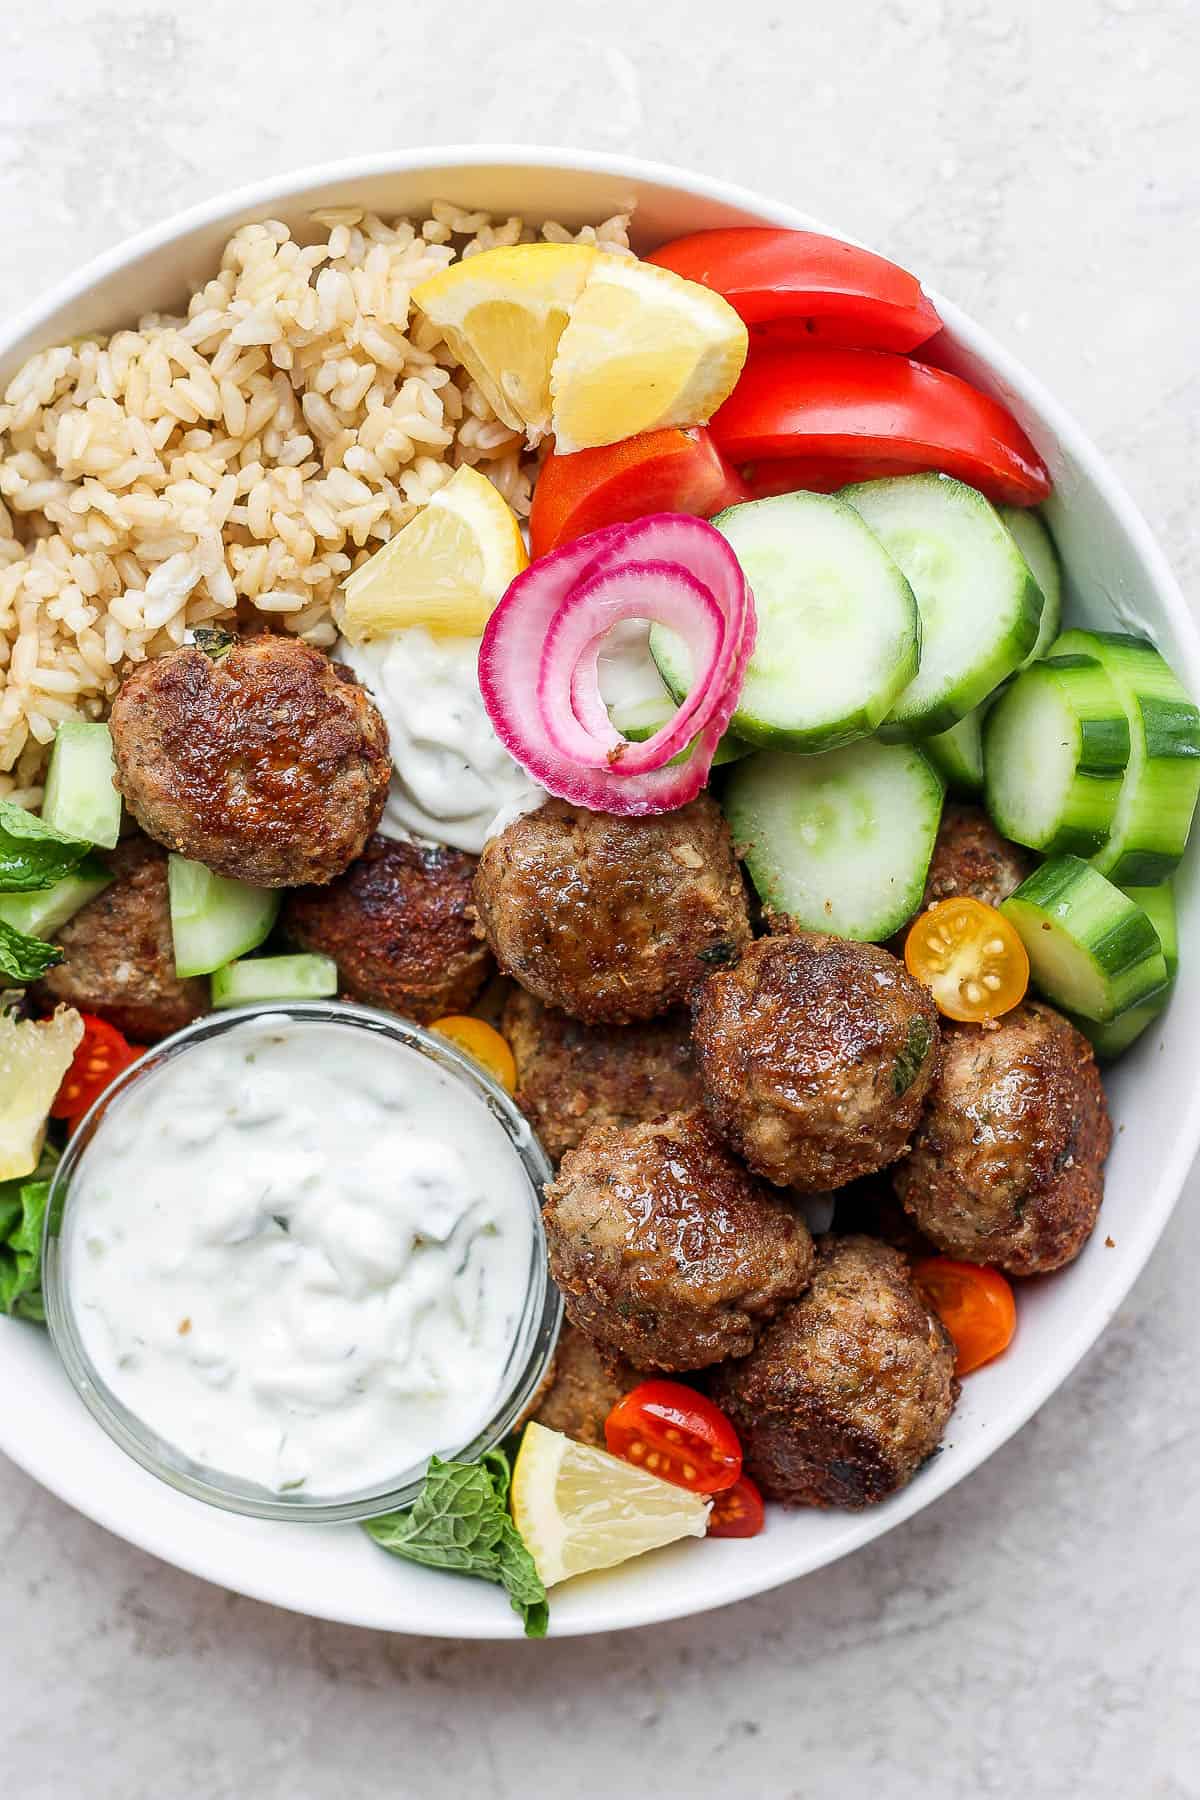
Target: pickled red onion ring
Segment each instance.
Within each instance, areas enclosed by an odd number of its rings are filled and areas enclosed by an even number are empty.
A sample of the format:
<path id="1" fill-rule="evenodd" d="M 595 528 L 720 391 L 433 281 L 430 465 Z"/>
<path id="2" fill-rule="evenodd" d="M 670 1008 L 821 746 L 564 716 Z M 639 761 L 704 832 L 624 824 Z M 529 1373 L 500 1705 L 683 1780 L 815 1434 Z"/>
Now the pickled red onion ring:
<path id="1" fill-rule="evenodd" d="M 494 729 L 508 751 L 549 793 L 594 810 L 636 815 L 672 810 L 693 798 L 704 788 L 718 743 L 734 711 L 755 637 L 754 602 L 734 553 L 719 531 L 691 515 L 661 514 L 596 531 L 538 560 L 511 584 L 487 623 L 479 655 L 480 690 Z M 635 743 L 615 731 L 599 691 L 598 656 L 606 634 L 618 621 L 635 617 L 665 623 L 688 641 L 696 674 L 689 693 L 665 726 L 643 743 Z"/>

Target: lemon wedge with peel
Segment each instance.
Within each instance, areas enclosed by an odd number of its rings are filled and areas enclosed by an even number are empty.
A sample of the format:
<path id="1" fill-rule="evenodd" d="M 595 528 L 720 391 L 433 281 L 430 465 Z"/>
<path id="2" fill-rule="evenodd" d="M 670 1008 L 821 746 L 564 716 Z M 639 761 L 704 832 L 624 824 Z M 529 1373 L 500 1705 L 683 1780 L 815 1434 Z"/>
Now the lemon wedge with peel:
<path id="1" fill-rule="evenodd" d="M 343 586 L 342 631 L 352 644 L 412 626 L 423 626 L 438 636 L 480 636 L 495 605 L 513 579 L 527 566 L 528 558 L 517 519 L 494 485 L 474 468 L 464 465 L 435 493 L 422 511 L 347 579 Z"/>
<path id="2" fill-rule="evenodd" d="M 535 443 L 550 425 L 550 368 L 571 307 L 581 292 L 599 253 L 587 245 L 545 243 L 500 247 L 457 262 L 414 288 L 412 300 L 441 330 L 448 346 L 480 387 L 498 417 L 512 429 L 526 432 Z"/>
<path id="3" fill-rule="evenodd" d="M 527 1425 L 513 1472 L 511 1496 L 513 1519 L 546 1587 L 579 1574 L 612 1566 L 685 1537 L 705 1535 L 711 1500 L 662 1480 L 611 1455 L 533 1422 Z"/>
<path id="4" fill-rule="evenodd" d="M 657 428 L 705 424 L 731 392 L 745 362 L 749 340 L 745 324 L 722 296 L 666 270 L 631 259 L 599 254 L 559 342 L 551 374 L 552 426 L 558 453 L 609 444 Z"/>

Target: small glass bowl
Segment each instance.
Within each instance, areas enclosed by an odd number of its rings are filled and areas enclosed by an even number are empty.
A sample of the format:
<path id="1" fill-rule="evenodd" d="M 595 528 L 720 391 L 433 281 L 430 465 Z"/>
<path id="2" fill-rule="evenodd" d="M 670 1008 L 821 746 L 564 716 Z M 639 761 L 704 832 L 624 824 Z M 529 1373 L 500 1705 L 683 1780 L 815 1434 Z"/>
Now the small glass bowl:
<path id="1" fill-rule="evenodd" d="M 549 1368 L 562 1318 L 562 1298 L 549 1278 L 540 1196 L 553 1172 L 536 1136 L 506 1093 L 478 1066 L 447 1041 L 393 1015 L 346 1002 L 298 1002 L 252 1006 L 209 1015 L 154 1047 L 124 1072 L 97 1101 L 71 1139 L 54 1175 L 47 1213 L 43 1251 L 43 1281 L 48 1327 L 65 1369 L 82 1400 L 110 1437 L 142 1466 L 180 1492 L 230 1512 L 288 1522 L 332 1522 L 364 1519 L 413 1504 L 422 1484 L 426 1460 L 397 1472 L 386 1484 L 339 1495 L 283 1495 L 229 1473 L 197 1463 L 151 1429 L 113 1393 L 93 1365 L 76 1324 L 68 1276 L 67 1240 L 73 1184 L 103 1117 L 128 1093 L 166 1063 L 185 1057 L 193 1046 L 222 1035 L 246 1020 L 272 1016 L 302 1025 L 335 1023 L 374 1033 L 424 1055 L 481 1100 L 505 1131 L 527 1177 L 531 1227 L 531 1261 L 524 1309 L 504 1371 L 496 1410 L 474 1439 L 453 1454 L 471 1461 L 500 1442 L 520 1420 Z"/>

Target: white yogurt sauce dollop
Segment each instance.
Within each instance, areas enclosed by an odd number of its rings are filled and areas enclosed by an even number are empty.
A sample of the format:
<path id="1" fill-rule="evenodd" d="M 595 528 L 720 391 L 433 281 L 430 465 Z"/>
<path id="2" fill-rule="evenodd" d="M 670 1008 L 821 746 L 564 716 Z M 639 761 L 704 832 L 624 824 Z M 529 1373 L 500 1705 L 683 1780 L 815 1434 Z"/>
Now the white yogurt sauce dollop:
<path id="1" fill-rule="evenodd" d="M 431 1453 L 462 1449 L 495 1413 L 503 1372 L 520 1326 L 531 1264 L 533 1227 L 527 1179 L 504 1129 L 477 1097 L 414 1050 L 343 1023 L 249 1020 L 163 1064 L 110 1108 L 80 1166 L 68 1210 L 66 1273 L 83 1344 L 112 1393 L 155 1432 L 199 1463 L 277 1491 L 333 1496 L 398 1478 Z"/>
<path id="2" fill-rule="evenodd" d="M 434 637 L 422 627 L 413 627 L 358 646 L 341 642 L 334 653 L 372 694 L 388 726 L 393 773 L 382 829 L 392 835 L 410 834 L 478 854 L 489 837 L 512 819 L 541 805 L 546 794 L 508 753 L 493 730 L 479 689 L 477 670 L 479 639 Z"/>

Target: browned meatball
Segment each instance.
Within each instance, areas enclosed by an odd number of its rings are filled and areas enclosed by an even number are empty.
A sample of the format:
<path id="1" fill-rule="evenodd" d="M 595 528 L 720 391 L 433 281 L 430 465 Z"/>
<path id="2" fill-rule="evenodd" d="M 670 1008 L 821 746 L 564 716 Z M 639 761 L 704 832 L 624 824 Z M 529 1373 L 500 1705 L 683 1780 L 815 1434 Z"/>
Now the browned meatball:
<path id="1" fill-rule="evenodd" d="M 557 1343 L 551 1380 L 531 1415 L 542 1424 L 579 1441 L 605 1448 L 604 1422 L 618 1401 L 644 1379 L 643 1373 L 622 1358 L 601 1351 L 586 1334 L 565 1321 Z"/>
<path id="2" fill-rule="evenodd" d="M 659 1020 L 626 1026 L 587 1026 L 542 1003 L 521 989 L 514 989 L 505 1008 L 502 1030 L 514 1054 L 518 1074 L 517 1103 L 531 1120 L 548 1155 L 555 1161 L 578 1144 L 592 1125 L 627 1125 L 697 1105 L 702 1094 L 691 1048 L 688 1016 L 681 1011 Z"/>
<path id="3" fill-rule="evenodd" d="M 864 1236 L 822 1238 L 810 1292 L 782 1310 L 747 1358 L 721 1366 L 709 1379 L 709 1392 L 731 1416 L 742 1442 L 746 1467 L 768 1497 L 788 1506 L 865 1508 L 904 1486 L 938 1447 L 960 1388 L 954 1374 L 955 1352 L 947 1332 L 912 1280 L 904 1257 L 892 1247 Z"/>
<path id="4" fill-rule="evenodd" d="M 1002 1018 L 993 1029 L 951 1024 L 944 1033 L 942 1066 L 910 1155 L 894 1171 L 896 1191 L 924 1234 L 945 1252 L 970 1261 L 995 1264 L 1015 1276 L 1047 1272 L 1075 1258 L 1093 1230 L 1103 1195 L 1103 1165 L 1111 1144 L 1111 1125 L 1091 1046 L 1067 1020 L 1042 1002 L 1028 1002 Z"/>
<path id="5" fill-rule="evenodd" d="M 976 807 L 950 803 L 944 810 L 930 863 L 920 908 L 921 912 L 937 901 L 962 894 L 996 907 L 1030 874 L 1033 864 L 1029 853 L 1000 836 L 984 812 Z M 902 956 L 907 927 L 891 943 L 897 954 Z"/>
<path id="6" fill-rule="evenodd" d="M 386 728 L 374 702 L 345 670 L 311 647 L 288 637 L 263 635 L 207 652 L 191 645 L 134 668 L 117 693 L 110 718 L 119 787 L 133 815 L 150 837 L 222 874 L 266 888 L 328 882 L 358 855 L 382 816 L 390 774 Z"/>
<path id="7" fill-rule="evenodd" d="M 50 1006 L 62 1001 L 107 1020 L 134 1042 L 150 1043 L 181 1029 L 209 1010 L 208 982 L 200 978 L 181 979 L 176 975 L 169 909 L 166 852 L 146 838 L 133 835 L 112 851 L 98 853 L 113 875 L 113 883 L 75 914 L 55 935 L 66 956 L 33 990 L 37 1004 Z"/>
<path id="8" fill-rule="evenodd" d="M 477 859 L 456 849 L 418 846 L 377 835 L 372 837 L 361 857 L 338 878 L 323 886 L 300 889 L 287 897 L 281 919 L 287 936 L 302 949 L 330 955 L 338 964 L 341 992 L 352 999 L 401 1013 L 421 1023 L 468 1008 L 486 982 L 492 957 L 475 935 L 471 885 Z"/>
<path id="9" fill-rule="evenodd" d="M 698 1109 L 630 1127 L 597 1126 L 565 1157 L 557 1179 L 546 1190 L 545 1220 L 551 1269 L 573 1324 L 639 1366 L 678 1371 L 702 1367 L 751 1349 L 758 1329 L 782 1304 L 806 1288 L 812 1264 L 812 1241 L 801 1215 L 754 1180 L 729 1154 Z"/>
<path id="10" fill-rule="evenodd" d="M 750 936 L 745 890 L 724 819 L 708 795 L 675 812 L 637 819 L 596 813 L 555 800 L 515 821 L 485 847 L 474 888 L 481 925 L 501 966 L 541 1000 L 589 1023 L 621 1024 L 657 1016 L 685 1002 L 696 982 L 715 964 L 728 960 Z"/>
<path id="11" fill-rule="evenodd" d="M 736 966 L 709 976 L 694 999 L 693 1039 L 708 1108 L 721 1133 L 754 1170 L 779 1184 L 810 1193 L 833 1189 L 894 1161 L 906 1148 L 937 1066 L 939 1032 L 936 1010 L 927 991 L 912 980 L 898 961 L 882 948 L 820 934 L 800 933 L 762 938 L 751 945 Z"/>

